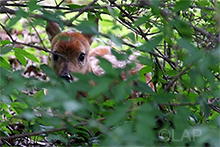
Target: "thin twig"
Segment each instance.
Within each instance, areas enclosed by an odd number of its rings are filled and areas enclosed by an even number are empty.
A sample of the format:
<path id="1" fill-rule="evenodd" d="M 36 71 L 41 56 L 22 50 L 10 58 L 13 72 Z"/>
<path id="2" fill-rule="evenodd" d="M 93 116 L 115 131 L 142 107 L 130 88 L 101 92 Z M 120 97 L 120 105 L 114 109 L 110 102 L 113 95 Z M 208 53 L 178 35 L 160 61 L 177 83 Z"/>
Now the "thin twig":
<path id="1" fill-rule="evenodd" d="M 72 9 L 67 7 L 62 7 L 52 6 L 38 5 L 41 7 L 45 9 L 65 10 L 70 10 L 64 13 L 66 14 L 67 13 L 78 12 L 85 8 L 86 8 L 85 11 L 88 11 L 96 9 L 104 9 L 108 7 L 113 7 L 108 5 L 100 6 L 87 6 L 83 8 Z M 29 7 L 25 4 L 21 4 L 17 3 L 11 4 L 12 3 L 7 3 L 1 6 L 10 6 L 25 7 Z M 139 6 L 143 7 L 143 5 L 138 3 L 134 4 L 128 4 L 118 5 L 122 7 L 127 6 L 131 7 L 132 6 Z"/>
<path id="2" fill-rule="evenodd" d="M 163 59 L 169 63 L 170 65 L 174 66 L 175 65 L 175 61 L 174 63 L 170 58 L 163 56 L 160 55 L 154 52 L 149 52 L 150 55 L 156 56 Z M 122 40 L 122 42 L 123 44 L 128 46 L 134 49 L 138 48 L 138 47 L 132 44 L 130 44 Z M 106 38 L 108 38 L 110 37 L 104 34 L 100 33 L 98 34 Z"/>
<path id="3" fill-rule="evenodd" d="M 28 19 L 29 22 L 35 31 L 43 47 L 46 48 L 41 37 L 38 32 L 36 28 L 31 21 L 31 20 Z"/>
<path id="4" fill-rule="evenodd" d="M 68 127 L 64 127 L 60 128 L 57 128 L 49 130 L 38 132 L 31 133 L 19 134 L 11 136 L 5 137 L 0 137 L 0 140 L 8 140 L 18 138 L 28 137 L 38 135 L 49 133 L 56 132 L 64 130 L 68 129 L 66 128 Z"/>
<path id="5" fill-rule="evenodd" d="M 9 32 L 5 27 L 5 26 L 0 23 L 1 26 L 6 33 L 12 41 L 13 43 L 14 41 L 14 40 L 12 36 L 11 36 Z"/>
<path id="6" fill-rule="evenodd" d="M 66 0 L 62 0 L 57 6 L 57 7 L 61 7 L 59 6 Z"/>
<path id="7" fill-rule="evenodd" d="M 67 129 L 67 127 L 60 127 L 62 128 L 57 128 L 49 130 L 39 132 L 27 133 L 23 134 L 19 134 L 11 136 L 5 137 L 0 137 L 0 140 L 8 140 L 18 138 L 20 138 L 34 136 L 44 134 L 55 132 L 62 131 Z M 89 124 L 89 122 L 85 122 L 78 124 L 72 126 L 75 128 L 80 126 L 84 126 Z M 106 120 L 105 119 L 105 118 L 101 118 L 96 121 L 99 122 Z"/>
<path id="8" fill-rule="evenodd" d="M 215 103 L 219 102 L 219 98 L 210 98 L 209 100 L 208 98 L 207 104 L 211 109 L 219 113 L 220 113 L 220 108 L 213 103 L 217 102 Z M 198 105 L 201 103 L 197 102 L 195 103 L 173 103 L 163 104 L 159 104 L 157 105 L 168 106 L 174 107 L 185 106 L 191 106 Z"/>
<path id="9" fill-rule="evenodd" d="M 56 9 L 69 10 L 69 12 L 64 12 L 64 14 L 72 12 L 82 12 L 75 16 L 76 18 L 82 13 L 86 11 L 88 11 L 96 9 L 101 9 L 109 7 L 115 7 L 120 8 L 120 10 L 124 13 L 125 11 L 120 7 L 124 6 L 128 6 L 129 5 L 117 5 L 114 1 L 110 0 L 109 1 L 115 5 L 109 6 L 92 6 L 90 5 L 83 8 L 75 9 L 68 8 L 64 7 L 50 6 L 42 6 L 40 7 L 51 9 Z M 217 38 L 214 37 L 209 33 L 201 28 L 198 27 L 193 25 L 189 22 L 187 22 L 191 27 L 197 31 L 198 31 L 202 34 L 208 37 L 216 43 L 220 42 Z M 7 8 L 3 6 L 0 10 L 0 13 L 6 13 L 15 14 L 15 11 Z M 152 4 L 147 2 L 145 3 L 136 3 L 129 6 L 140 6 L 140 7 L 147 6 L 152 6 Z M 10 4 L 6 3 L 5 6 L 14 6 L 27 7 L 27 5 L 25 4 Z M 164 10 L 161 10 L 161 14 L 166 17 L 167 17 L 171 14 L 170 13 Z M 35 15 L 37 14 L 31 16 L 36 17 L 42 18 L 48 20 L 42 15 Z M 133 17 L 129 16 L 131 15 L 126 15 L 129 19 L 133 20 Z M 175 20 L 177 16 L 173 16 L 173 17 Z M 69 24 L 69 22 L 67 22 L 63 24 Z M 96 1 L 97 0 L 94 0 L 91 4 Z M 142 37 L 145 36 L 143 32 Z M 139 31 L 141 30 L 138 27 Z M 195 7 L 197 6 L 193 6 L 191 7 Z M 213 10 L 215 10 L 214 8 Z M 126 12 L 125 14 L 127 14 Z"/>
<path id="10" fill-rule="evenodd" d="M 133 16 L 132 18 L 124 9 L 123 9 L 118 5 L 114 2 L 116 1 L 110 0 L 109 1 L 110 3 L 115 6 L 123 13 L 124 13 L 124 15 L 128 18 L 133 22 L 134 22 Z M 149 40 L 146 36 L 142 29 L 139 27 L 137 27 L 137 32 L 140 36 L 144 38 L 147 43 Z M 162 68 L 162 67 L 157 57 L 158 56 L 156 56 L 152 54 L 154 57 L 156 61 L 156 62 L 163 73 L 165 72 L 164 68 Z M 155 46 L 155 50 L 162 56 L 164 56 L 159 50 L 159 48 L 158 50 Z M 172 63 L 171 66 L 174 70 L 176 69 L 174 65 L 173 67 Z M 152 52 L 155 53 L 154 49 Z M 121 20 L 123 21 L 122 18 Z"/>
<path id="11" fill-rule="evenodd" d="M 202 35 L 206 36 L 211 39 L 214 43 L 219 43 L 220 41 L 219 39 L 218 41 L 218 38 L 213 37 L 213 35 L 209 33 L 205 30 L 194 25 L 190 22 L 187 22 L 189 25 L 191 27 L 196 31 L 200 32 Z"/>
<path id="12" fill-rule="evenodd" d="M 177 106 L 175 107 L 182 106 L 189 106 L 198 105 L 201 103 L 169 103 L 165 104 L 160 104 L 158 105 L 167 106 Z"/>
<path id="13" fill-rule="evenodd" d="M 69 13 L 79 11 L 81 10 L 77 9 L 73 9 L 66 7 L 60 7 L 60 5 L 66 0 L 62 0 L 57 6 L 50 6 L 38 5 L 41 7 L 47 9 L 55 9 L 66 10 L 70 10 L 70 11 L 66 13 Z M 29 7 L 25 4 L 15 3 L 3 3 L 9 1 L 7 0 L 1 0 L 2 7 L 3 6 L 14 6 L 25 7 Z M 126 7 L 126 6 L 130 7 L 139 6 L 143 7 L 144 6 L 149 6 L 149 4 L 147 3 L 131 3 L 129 4 L 123 4 L 118 6 L 122 7 Z M 195 8 L 204 9 L 212 11 L 216 11 L 216 9 L 211 7 L 204 7 L 197 5 L 192 5 L 188 7 L 193 8 Z M 105 5 L 106 6 L 97 6 L 87 7 L 87 10 L 97 9 L 101 9 L 109 7 Z M 164 6 L 175 6 L 172 4 L 167 4 L 165 5 L 161 5 Z"/>
<path id="14" fill-rule="evenodd" d="M 44 51 L 52 54 L 57 55 L 65 59 L 67 58 L 63 55 L 56 52 L 54 52 L 42 47 L 33 45 L 31 44 L 20 42 L 17 41 L 13 39 L 13 38 L 9 32 L 5 27 L 5 26 L 0 23 L 0 25 L 9 37 L 11 40 L 13 44 L 17 44 L 26 46 L 35 48 L 36 49 Z"/>
<path id="15" fill-rule="evenodd" d="M 193 64 L 188 65 L 181 73 L 180 73 L 170 82 L 168 83 L 167 87 L 163 90 L 164 92 L 169 91 L 170 88 L 173 84 L 175 82 L 184 74 L 186 73 L 191 66 Z"/>
<path id="16" fill-rule="evenodd" d="M 89 5 L 85 7 L 81 9 L 81 11 L 73 18 L 76 19 L 82 14 L 90 7 L 95 4 L 98 0 L 93 0 L 92 2 L 88 4 Z"/>

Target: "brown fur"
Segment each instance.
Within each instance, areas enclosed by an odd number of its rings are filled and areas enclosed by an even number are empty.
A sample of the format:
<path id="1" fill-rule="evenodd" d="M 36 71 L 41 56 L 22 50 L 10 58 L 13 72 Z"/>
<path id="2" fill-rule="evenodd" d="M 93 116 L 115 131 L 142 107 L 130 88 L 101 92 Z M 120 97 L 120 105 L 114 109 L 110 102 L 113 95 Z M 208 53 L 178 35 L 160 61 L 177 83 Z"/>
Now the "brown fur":
<path id="1" fill-rule="evenodd" d="M 47 23 L 46 30 L 46 31 L 48 35 L 49 40 L 52 41 L 52 40 L 57 34 L 61 32 L 61 31 L 58 24 L 57 23 L 48 21 Z"/>
<path id="2" fill-rule="evenodd" d="M 100 46 L 98 47 L 97 47 L 91 50 L 89 54 L 89 57 L 95 56 L 99 56 L 110 55 L 111 53 L 110 47 L 106 46 Z"/>
<path id="3" fill-rule="evenodd" d="M 52 51 L 56 52 L 65 56 L 67 60 L 64 59 L 60 57 L 57 61 L 53 61 L 53 58 L 51 64 L 56 73 L 59 75 L 61 74 L 63 70 L 67 70 L 64 68 L 67 68 L 68 72 L 77 72 L 84 73 L 88 71 L 90 71 L 89 63 L 89 59 L 88 57 L 90 49 L 90 42 L 89 38 L 84 35 L 80 33 L 74 32 L 63 32 L 54 37 L 54 38 L 52 41 L 52 48 L 51 46 Z M 82 62 L 81 63 L 78 59 L 81 53 L 84 53 L 85 55 L 85 60 Z"/>
<path id="4" fill-rule="evenodd" d="M 89 54 L 90 59 L 90 63 L 92 71 L 96 74 L 99 75 L 103 75 L 104 73 L 103 69 L 98 65 L 99 61 L 96 57 L 99 56 L 106 59 L 112 63 L 113 67 L 118 68 L 124 68 L 128 63 L 125 61 L 118 61 L 115 56 L 111 53 L 111 48 L 108 46 L 100 46 L 91 50 Z M 136 63 L 136 68 L 130 70 L 129 73 L 130 74 L 137 74 L 144 66 L 137 62 Z M 146 82 L 154 91 L 154 86 L 152 82 L 152 79 L 149 73 L 145 74 Z M 132 55 L 129 57 L 131 61 L 135 61 L 136 60 L 136 56 L 134 55 Z M 126 80 L 126 75 L 125 73 L 121 73 L 121 75 L 122 79 Z"/>

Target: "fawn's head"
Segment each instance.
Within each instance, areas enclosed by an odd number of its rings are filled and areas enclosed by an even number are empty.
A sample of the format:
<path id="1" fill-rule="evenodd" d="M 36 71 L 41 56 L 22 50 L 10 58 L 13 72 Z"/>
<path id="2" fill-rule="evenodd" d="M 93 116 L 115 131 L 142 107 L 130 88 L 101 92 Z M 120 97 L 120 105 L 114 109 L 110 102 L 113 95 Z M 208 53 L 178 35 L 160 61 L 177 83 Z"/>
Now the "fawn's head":
<path id="1" fill-rule="evenodd" d="M 62 32 L 57 34 L 57 35 L 49 30 L 48 32 L 48 27 L 50 30 L 50 26 L 47 26 L 47 33 L 53 38 L 50 38 L 51 42 L 51 50 L 58 54 L 53 54 L 51 60 L 51 65 L 55 72 L 60 76 L 64 78 L 68 81 L 74 81 L 73 77 L 71 76 L 70 72 L 75 72 L 84 73 L 88 71 L 90 71 L 89 56 L 90 46 L 92 42 L 91 37 L 93 36 L 89 35 L 86 35 L 81 33 L 75 32 Z M 53 26 L 52 30 L 53 29 L 57 29 L 57 30 L 53 32 L 59 32 L 59 27 L 58 29 Z M 58 55 L 63 55 L 61 56 Z"/>

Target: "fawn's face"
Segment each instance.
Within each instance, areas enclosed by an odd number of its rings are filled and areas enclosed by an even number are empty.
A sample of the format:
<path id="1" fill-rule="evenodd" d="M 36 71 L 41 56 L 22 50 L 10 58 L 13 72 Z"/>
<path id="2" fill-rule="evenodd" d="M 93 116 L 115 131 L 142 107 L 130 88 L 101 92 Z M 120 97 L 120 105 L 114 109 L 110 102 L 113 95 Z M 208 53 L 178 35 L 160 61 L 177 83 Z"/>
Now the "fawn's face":
<path id="1" fill-rule="evenodd" d="M 71 76 L 70 72 L 75 72 L 84 73 L 90 70 L 89 57 L 88 58 L 90 47 L 91 41 L 90 43 L 90 38 L 85 35 L 79 33 L 73 32 L 63 32 L 54 37 L 52 41 L 52 45 L 51 49 L 55 52 L 60 54 L 64 56 L 65 58 L 59 56 L 54 54 L 52 55 L 51 62 L 52 67 L 58 75 L 64 78 L 68 81 L 74 81 L 73 77 Z"/>

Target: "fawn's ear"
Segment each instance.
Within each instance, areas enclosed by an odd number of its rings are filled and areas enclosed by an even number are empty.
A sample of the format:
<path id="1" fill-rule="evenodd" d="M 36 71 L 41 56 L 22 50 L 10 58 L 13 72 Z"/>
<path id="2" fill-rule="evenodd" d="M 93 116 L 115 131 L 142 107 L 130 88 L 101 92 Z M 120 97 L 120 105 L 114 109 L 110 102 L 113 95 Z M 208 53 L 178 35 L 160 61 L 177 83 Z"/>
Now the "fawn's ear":
<path id="1" fill-rule="evenodd" d="M 46 31 L 48 35 L 50 42 L 52 42 L 52 40 L 55 36 L 61 32 L 61 31 L 58 24 L 54 22 L 50 21 L 47 21 Z"/>
<path id="2" fill-rule="evenodd" d="M 83 34 L 88 41 L 90 45 L 92 44 L 94 37 L 94 35 L 90 34 Z"/>

